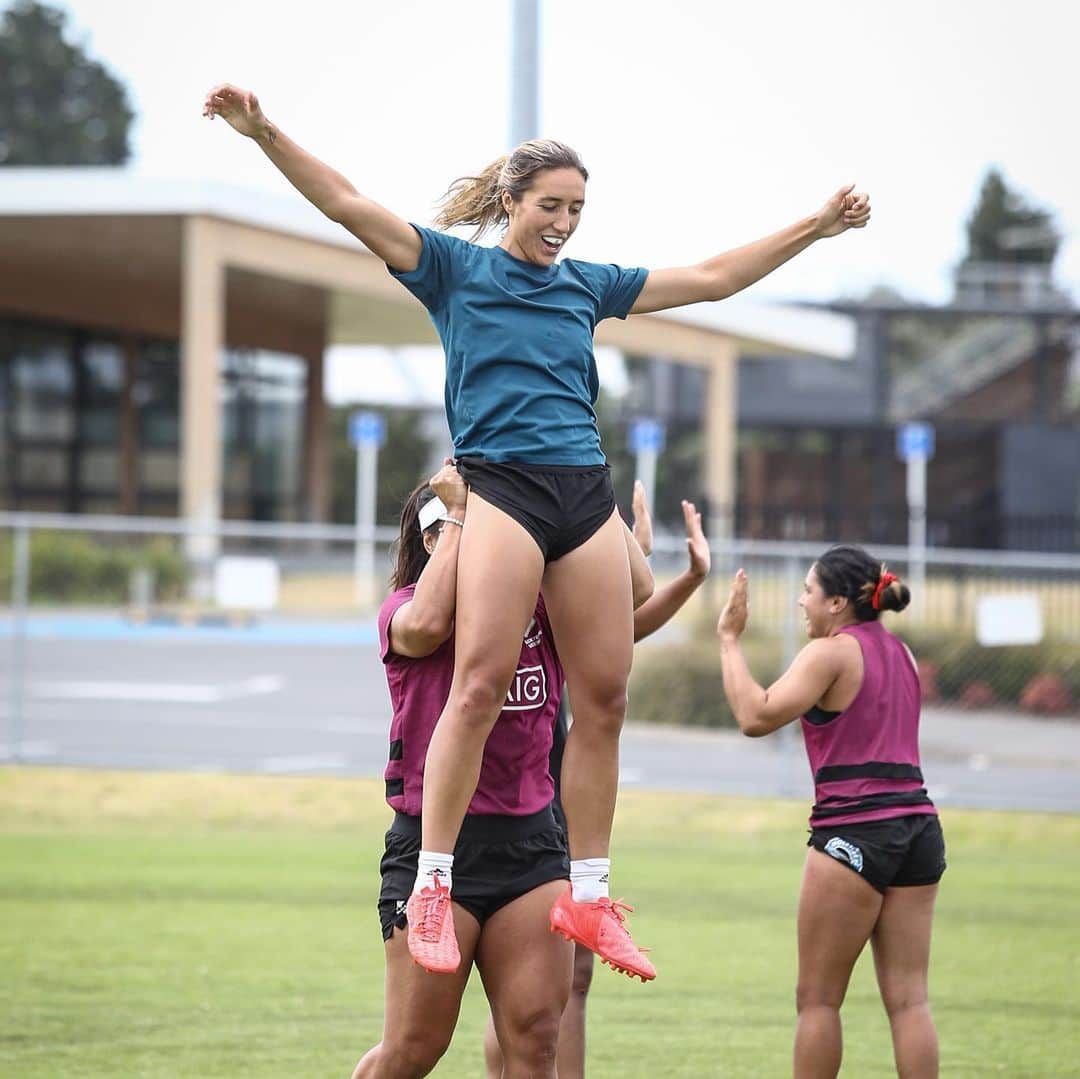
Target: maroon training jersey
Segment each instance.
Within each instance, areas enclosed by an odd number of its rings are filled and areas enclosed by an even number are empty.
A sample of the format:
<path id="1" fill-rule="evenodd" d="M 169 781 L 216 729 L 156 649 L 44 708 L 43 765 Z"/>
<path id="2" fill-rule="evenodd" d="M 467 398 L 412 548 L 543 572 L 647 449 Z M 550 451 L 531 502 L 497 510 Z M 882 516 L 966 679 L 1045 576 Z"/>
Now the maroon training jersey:
<path id="1" fill-rule="evenodd" d="M 525 632 L 518 664 L 503 709 L 486 743 L 478 786 L 467 812 L 476 815 L 529 815 L 540 811 L 552 801 L 554 789 L 549 767 L 553 728 L 564 678 L 542 597 L 538 597 L 534 616 Z M 428 745 L 449 693 L 454 667 L 454 642 L 453 635 L 430 655 L 419 658 L 400 657 L 389 649 L 389 626 L 394 613 L 413 596 L 415 584 L 392 593 L 382 604 L 378 617 L 381 657 L 384 663 L 393 712 L 388 763 L 385 773 L 387 802 L 396 810 L 413 816 L 421 814 L 423 775 Z"/>
<path id="2" fill-rule="evenodd" d="M 918 744 L 920 689 L 917 674 L 905 646 L 878 622 L 866 622 L 845 627 L 840 632 L 856 637 L 863 655 L 864 671 L 861 685 L 850 706 L 838 714 L 823 713 L 818 709 L 801 718 L 804 739 L 815 786 L 815 802 L 810 819 L 811 827 L 885 819 L 908 815 L 937 813 L 923 786 Z"/>

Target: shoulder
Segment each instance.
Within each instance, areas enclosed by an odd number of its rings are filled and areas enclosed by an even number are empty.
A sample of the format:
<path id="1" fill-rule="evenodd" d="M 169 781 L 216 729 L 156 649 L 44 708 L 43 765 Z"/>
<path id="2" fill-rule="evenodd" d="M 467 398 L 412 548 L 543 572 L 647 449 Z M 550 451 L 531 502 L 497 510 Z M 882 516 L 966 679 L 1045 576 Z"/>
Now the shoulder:
<path id="1" fill-rule="evenodd" d="M 856 663 L 861 663 L 861 647 L 857 638 L 849 633 L 839 632 L 832 636 L 814 639 L 808 642 L 801 651 L 800 656 L 805 663 L 834 673 L 838 673 Z"/>
<path id="2" fill-rule="evenodd" d="M 391 621 L 398 610 L 412 599 L 415 591 L 415 584 L 410 584 L 393 592 L 384 599 L 378 611 L 377 621 L 381 636 L 388 632 Z"/>

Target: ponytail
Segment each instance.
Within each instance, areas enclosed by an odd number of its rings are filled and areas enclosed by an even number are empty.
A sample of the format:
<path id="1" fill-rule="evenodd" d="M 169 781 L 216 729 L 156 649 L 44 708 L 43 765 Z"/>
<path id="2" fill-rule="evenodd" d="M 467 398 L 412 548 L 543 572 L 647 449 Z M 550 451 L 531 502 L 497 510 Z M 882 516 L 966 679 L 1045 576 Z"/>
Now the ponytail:
<path id="1" fill-rule="evenodd" d="M 507 220 L 507 215 L 501 199 L 503 174 L 510 159 L 508 155 L 502 155 L 490 164 L 477 176 L 461 177 L 452 183 L 443 198 L 441 208 L 435 220 L 436 228 L 445 230 L 459 224 L 474 226 L 473 240 Z"/>
<path id="2" fill-rule="evenodd" d="M 534 139 L 521 144 L 510 155 L 502 155 L 486 167 L 479 175 L 461 177 L 452 183 L 441 201 L 441 208 L 435 219 L 435 226 L 443 231 L 460 224 L 474 227 L 473 240 L 509 220 L 502 197 L 505 191 L 515 203 L 531 188 L 537 174 L 547 169 L 575 168 L 587 182 L 588 173 L 579 155 L 570 147 L 551 139 Z"/>

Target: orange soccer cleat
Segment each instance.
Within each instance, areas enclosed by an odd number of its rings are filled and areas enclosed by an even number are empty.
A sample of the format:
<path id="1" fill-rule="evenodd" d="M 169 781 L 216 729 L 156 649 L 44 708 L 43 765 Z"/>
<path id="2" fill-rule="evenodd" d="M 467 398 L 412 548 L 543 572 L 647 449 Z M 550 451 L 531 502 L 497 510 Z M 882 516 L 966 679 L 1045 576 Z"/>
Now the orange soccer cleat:
<path id="1" fill-rule="evenodd" d="M 460 965 L 460 954 L 456 937 L 449 888 L 444 887 L 436 876 L 433 887 L 427 887 L 409 897 L 406 909 L 408 925 L 408 947 L 413 960 L 422 967 L 432 973 L 454 973 Z"/>
<path id="2" fill-rule="evenodd" d="M 552 906 L 550 913 L 550 929 L 590 949 L 614 969 L 631 977 L 637 976 L 644 982 L 655 978 L 656 972 L 651 962 L 634 943 L 626 927 L 623 911 L 632 912 L 633 908 L 623 902 L 605 897 L 590 902 L 575 902 L 572 898 L 572 890 L 568 887 Z"/>

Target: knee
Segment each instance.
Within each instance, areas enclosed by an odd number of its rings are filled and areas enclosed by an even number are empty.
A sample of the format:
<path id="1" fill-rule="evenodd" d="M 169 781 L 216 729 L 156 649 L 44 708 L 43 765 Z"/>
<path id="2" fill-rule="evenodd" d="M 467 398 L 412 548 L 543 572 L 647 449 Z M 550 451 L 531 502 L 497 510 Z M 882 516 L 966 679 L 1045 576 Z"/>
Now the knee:
<path id="1" fill-rule="evenodd" d="M 902 1017 L 906 1013 L 914 1009 L 920 1008 L 928 1004 L 928 993 L 925 984 L 903 984 L 891 986 L 883 986 L 881 990 L 882 1001 L 890 1020 Z"/>
<path id="2" fill-rule="evenodd" d="M 845 994 L 843 989 L 834 989 L 818 984 L 798 982 L 796 989 L 796 1010 L 799 1015 L 808 1010 L 818 1008 L 837 1010 L 841 1007 Z"/>
<path id="3" fill-rule="evenodd" d="M 470 671 L 460 678 L 460 682 L 452 691 L 452 699 L 458 719 L 468 727 L 486 731 L 490 730 L 506 702 L 507 682 L 491 670 Z"/>
<path id="4" fill-rule="evenodd" d="M 531 1011 L 511 1020 L 507 1034 L 507 1044 L 503 1044 L 504 1056 L 511 1058 L 517 1063 L 528 1063 L 530 1069 L 541 1073 L 554 1067 L 557 1054 L 561 1010 L 552 1005 Z"/>
<path id="5" fill-rule="evenodd" d="M 420 1077 L 428 1075 L 435 1067 L 449 1047 L 450 1039 L 436 1033 L 414 1030 L 400 1040 L 384 1041 L 379 1048 L 380 1071 L 403 1077 Z"/>
<path id="6" fill-rule="evenodd" d="M 582 734 L 597 737 L 619 737 L 627 709 L 627 688 L 625 679 L 605 679 L 588 687 L 584 693 L 578 689 L 570 694 L 574 715 L 575 725 L 584 720 L 580 728 Z"/>

